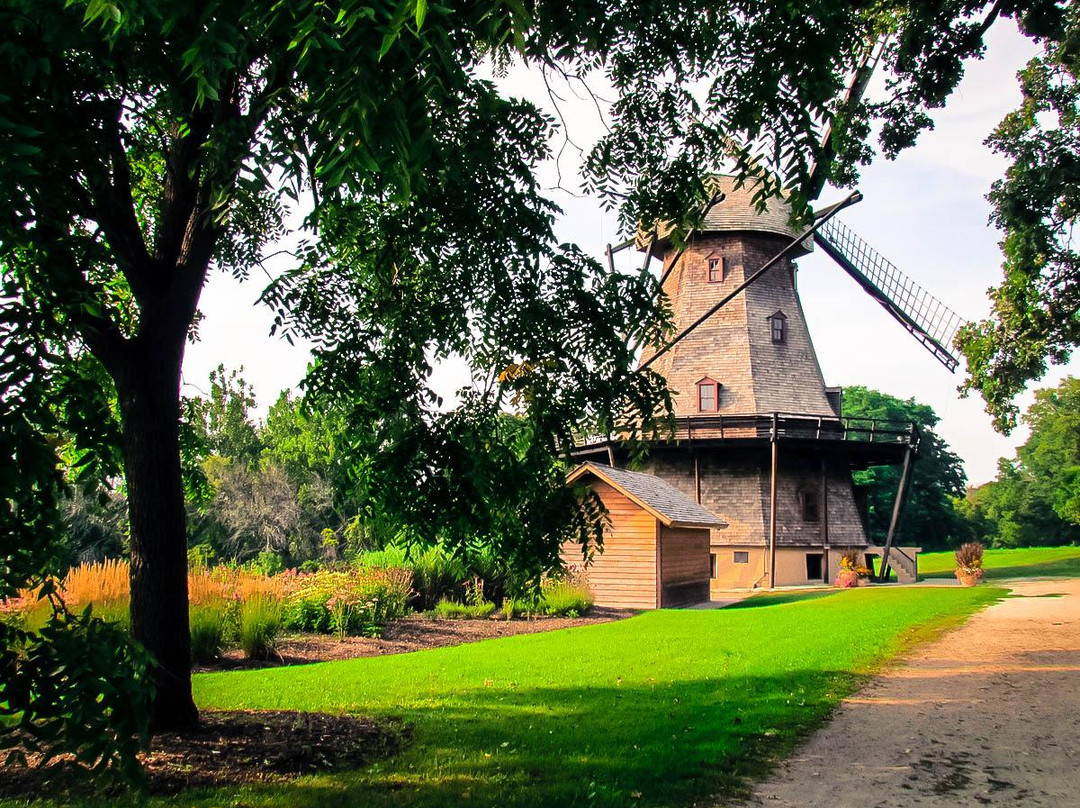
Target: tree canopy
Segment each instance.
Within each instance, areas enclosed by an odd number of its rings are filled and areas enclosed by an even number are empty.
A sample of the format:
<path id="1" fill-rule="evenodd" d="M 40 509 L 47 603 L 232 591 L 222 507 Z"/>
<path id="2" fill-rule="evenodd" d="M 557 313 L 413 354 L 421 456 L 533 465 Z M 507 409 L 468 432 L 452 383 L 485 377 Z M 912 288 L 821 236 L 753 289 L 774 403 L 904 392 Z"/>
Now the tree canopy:
<path id="1" fill-rule="evenodd" d="M 980 391 L 997 428 L 1007 433 L 1016 425 L 1019 412 L 1014 400 L 1030 381 L 1041 378 L 1050 363 L 1065 363 L 1080 340 L 1080 258 L 1075 233 L 1080 203 L 1080 8 L 1068 3 L 1060 29 L 1046 39 L 1044 49 L 1019 74 L 1022 104 L 1005 118 L 986 142 L 1011 162 L 1004 178 L 995 183 L 989 195 L 993 208 L 992 221 L 1003 231 L 1003 281 L 991 291 L 992 317 L 963 329 L 957 341 L 967 360 L 968 377 L 964 388 Z"/>
<path id="2" fill-rule="evenodd" d="M 998 15 L 1014 15 L 1035 36 L 1057 31 L 1061 12 L 1053 2 L 880 4 L 739 2 L 718 8 L 677 2 L 499 2 L 430 4 L 424 0 L 283 0 L 273 3 L 159 0 L 3 0 L 5 38 L 0 53 L 0 227 L 3 327 L 16 336 L 0 347 L 0 438 L 20 462 L 5 499 L 2 595 L 53 571 L 57 557 L 46 546 L 62 488 L 55 448 L 60 433 L 81 472 L 109 479 L 123 470 L 130 520 L 132 633 L 156 657 L 154 725 L 185 726 L 196 720 L 190 685 L 184 556 L 186 527 L 180 373 L 185 341 L 197 332 L 199 297 L 212 268 L 245 277 L 259 267 L 299 206 L 307 213 L 290 268 L 262 296 L 277 313 L 277 333 L 307 337 L 317 346 L 307 389 L 314 400 L 341 404 L 348 426 L 342 448 L 367 464 L 360 478 L 418 538 L 440 531 L 460 544 L 487 544 L 528 573 L 556 564 L 560 542 L 598 537 L 602 515 L 562 486 L 561 463 L 579 430 L 654 430 L 670 404 L 662 379 L 633 370 L 636 345 L 655 341 L 665 325 L 652 276 L 612 274 L 551 231 L 557 210 L 537 182 L 536 168 L 548 155 L 554 122 L 530 103 L 503 95 L 483 74 L 516 59 L 571 82 L 600 71 L 614 89 L 609 131 L 588 156 L 580 183 L 619 211 L 625 227 L 665 218 L 685 233 L 706 200 L 705 177 L 733 161 L 738 174 L 763 176 L 762 197 L 787 184 L 802 203 L 813 165 L 824 166 L 836 182 L 849 182 L 872 151 L 866 142 L 872 122 L 881 122 L 881 146 L 888 155 L 910 144 L 957 84 L 965 58 L 982 53 L 982 37 Z M 457 408 L 444 412 L 429 385 L 432 363 L 452 355 L 464 358 L 476 381 Z M 880 40 L 889 91 L 876 102 L 845 96 L 845 87 Z M 521 416 L 508 430 L 504 409 Z"/>
<path id="3" fill-rule="evenodd" d="M 843 389 L 843 415 L 853 417 L 915 423 L 920 432 L 919 454 L 913 469 L 901 529 L 904 540 L 929 548 L 949 547 L 966 534 L 966 525 L 954 507 L 954 498 L 964 495 L 966 479 L 962 461 L 934 430 L 940 419 L 931 407 L 911 399 L 903 400 L 866 387 L 855 386 Z M 855 484 L 866 487 L 869 539 L 883 545 L 888 529 L 901 472 L 899 466 L 876 466 L 854 474 Z"/>
<path id="4" fill-rule="evenodd" d="M 1023 421 L 1031 430 L 1029 437 L 1018 449 L 1015 459 L 1000 459 L 997 479 L 968 492 L 965 509 L 978 535 L 995 546 L 1007 547 L 1066 544 L 1080 540 L 1080 380 L 1069 376 L 1056 387 L 1036 391 L 1036 399 L 1023 416 Z"/>

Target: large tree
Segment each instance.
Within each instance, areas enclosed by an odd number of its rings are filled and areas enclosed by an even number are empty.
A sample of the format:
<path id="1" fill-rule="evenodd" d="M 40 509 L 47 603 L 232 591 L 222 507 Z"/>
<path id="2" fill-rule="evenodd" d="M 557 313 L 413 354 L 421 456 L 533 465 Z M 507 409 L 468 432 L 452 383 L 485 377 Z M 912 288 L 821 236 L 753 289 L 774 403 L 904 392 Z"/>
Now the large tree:
<path id="1" fill-rule="evenodd" d="M 844 416 L 886 421 L 909 422 L 916 424 L 920 433 L 919 455 L 913 469 L 903 520 L 902 533 L 906 541 L 931 548 L 948 547 L 966 534 L 964 520 L 954 507 L 954 499 L 965 493 L 966 476 L 961 460 L 934 430 L 940 419 L 931 407 L 911 399 L 902 399 L 865 387 L 855 386 L 844 389 L 843 410 Z M 856 483 L 867 487 L 868 530 L 872 539 L 883 544 L 889 526 L 901 472 L 899 466 L 877 466 L 855 474 Z"/>
<path id="2" fill-rule="evenodd" d="M 1004 178 L 995 183 L 988 197 L 993 207 L 992 221 L 1003 231 L 1003 281 L 990 292 L 993 308 L 990 318 L 964 328 L 957 341 L 967 359 L 968 375 L 964 388 L 980 391 L 999 431 L 1008 432 L 1016 425 L 1019 411 L 1014 399 L 1029 383 L 1042 377 L 1049 365 L 1066 362 L 1080 341 L 1080 257 L 1075 234 L 1080 207 L 1080 7 L 1071 2 L 1060 19 L 1050 19 L 1042 27 L 1044 48 L 1019 74 L 1022 104 L 1003 120 L 986 142 L 1011 162 Z"/>
<path id="3" fill-rule="evenodd" d="M 526 572 L 556 564 L 560 541 L 599 535 L 600 512 L 580 505 L 561 485 L 560 464 L 578 429 L 611 430 L 617 417 L 648 429 L 667 403 L 660 379 L 632 372 L 635 345 L 655 339 L 661 326 L 651 277 L 613 275 L 551 233 L 557 210 L 541 193 L 535 169 L 547 156 L 553 122 L 529 103 L 503 96 L 481 73 L 517 58 L 571 83 L 600 70 L 614 89 L 609 131 L 587 158 L 582 184 L 620 209 L 623 223 L 676 219 L 683 234 L 706 199 L 703 177 L 733 158 L 740 174 L 768 172 L 763 195 L 789 183 L 800 203 L 814 163 L 827 163 L 831 177 L 848 182 L 869 153 L 864 141 L 872 120 L 881 120 L 882 146 L 889 154 L 911 143 L 960 78 L 963 58 L 981 53 L 983 34 L 1001 13 L 1039 22 L 1057 8 L 1050 2 L 839 3 L 829 2 L 690 4 L 673 0 L 564 3 L 489 0 L 430 4 L 425 0 L 206 0 L 2 0 L 5 41 L 0 48 L 0 245 L 5 301 L 24 339 L 3 346 L 1 399 L 29 390 L 62 407 L 76 401 L 64 424 L 89 462 L 120 444 L 131 520 L 131 632 L 157 657 L 155 725 L 184 726 L 197 719 L 190 692 L 179 386 L 184 346 L 197 321 L 199 298 L 212 266 L 245 277 L 287 227 L 289 202 L 311 206 L 293 268 L 265 294 L 285 334 L 299 333 L 316 341 L 311 394 L 348 402 L 356 454 L 366 457 L 365 479 L 419 536 L 442 529 L 462 543 L 491 543 Z M 465 358 L 477 381 L 457 409 L 442 413 L 428 383 L 432 363 L 452 354 Z M 891 81 L 884 99 L 844 101 L 844 87 L 879 39 Z M 47 448 L 54 418 L 30 406 L 2 427 Z M 522 412 L 524 430 L 508 436 L 499 415 L 508 406 Z M 47 506 L 47 497 L 13 491 L 8 499 Z M 57 485 L 34 479 L 14 482 L 50 495 Z M 27 529 L 16 513 L 4 549 Z M 118 401 L 119 426 L 110 419 L 109 400 Z M 820 143 L 821 126 L 835 123 L 827 143 Z M 530 446 L 507 445 L 527 433 Z"/>
<path id="4" fill-rule="evenodd" d="M 1036 399 L 1023 416 L 1023 421 L 1030 429 L 1030 434 L 1013 459 L 1002 458 L 999 462 L 999 472 L 995 480 L 969 492 L 965 505 L 975 529 L 987 540 L 997 546 L 1062 545 L 1080 540 L 1080 380 L 1069 376 L 1056 387 L 1036 391 Z"/>

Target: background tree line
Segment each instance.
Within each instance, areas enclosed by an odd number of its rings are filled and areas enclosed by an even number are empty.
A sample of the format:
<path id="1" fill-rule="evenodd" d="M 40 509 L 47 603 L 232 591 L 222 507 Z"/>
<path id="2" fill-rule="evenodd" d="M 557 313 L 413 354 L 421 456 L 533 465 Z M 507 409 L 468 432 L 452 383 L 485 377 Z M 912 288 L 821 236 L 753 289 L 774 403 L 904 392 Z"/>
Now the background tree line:
<path id="1" fill-rule="evenodd" d="M 362 495 L 362 471 L 347 460 L 340 445 L 347 432 L 343 425 L 344 413 L 333 408 L 310 408 L 292 391 L 282 391 L 263 419 L 256 419 L 254 389 L 242 378 L 243 369 L 228 371 L 221 365 L 211 374 L 207 393 L 183 398 L 182 444 L 189 555 L 202 561 L 253 562 L 269 571 L 348 559 L 362 551 L 383 548 L 397 533 L 376 502 Z M 69 564 L 127 555 L 126 491 L 123 485 L 107 488 L 104 494 L 95 498 L 78 490 L 65 507 L 67 555 Z"/>

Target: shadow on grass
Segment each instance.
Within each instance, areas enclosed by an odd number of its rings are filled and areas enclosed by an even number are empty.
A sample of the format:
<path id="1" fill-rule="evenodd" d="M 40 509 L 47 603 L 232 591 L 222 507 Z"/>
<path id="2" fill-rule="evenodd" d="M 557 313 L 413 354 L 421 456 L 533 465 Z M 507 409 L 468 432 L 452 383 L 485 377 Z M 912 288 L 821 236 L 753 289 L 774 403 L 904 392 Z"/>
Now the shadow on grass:
<path id="1" fill-rule="evenodd" d="M 767 607 L 812 600 L 828 597 L 837 594 L 837 590 L 806 590 L 802 591 L 758 594 L 729 605 L 725 608 L 729 610 Z"/>
<path id="2" fill-rule="evenodd" d="M 465 693 L 434 710 L 404 710 L 400 715 L 416 728 L 415 747 L 393 760 L 373 765 L 368 770 L 307 778 L 285 785 L 244 788 L 244 804 L 312 807 L 330 804 L 368 808 L 441 808 L 448 806 L 539 808 L 543 806 L 667 806 L 745 794 L 750 783 L 766 774 L 776 759 L 790 752 L 804 735 L 827 719 L 839 696 L 857 687 L 862 677 L 839 671 L 794 672 L 778 677 L 725 677 L 641 686 L 578 684 L 558 688 L 484 689 Z M 223 790 L 184 793 L 184 806 L 219 806 L 227 795 Z"/>

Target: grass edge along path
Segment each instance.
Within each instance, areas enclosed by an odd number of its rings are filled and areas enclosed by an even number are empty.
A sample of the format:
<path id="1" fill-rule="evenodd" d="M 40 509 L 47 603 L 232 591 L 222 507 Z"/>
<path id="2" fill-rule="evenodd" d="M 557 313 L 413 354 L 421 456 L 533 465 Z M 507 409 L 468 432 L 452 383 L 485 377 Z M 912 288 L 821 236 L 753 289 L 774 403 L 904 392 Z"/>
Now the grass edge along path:
<path id="1" fill-rule="evenodd" d="M 740 794 L 827 717 L 840 700 L 902 651 L 964 621 L 968 615 L 1000 598 L 1005 591 L 985 586 L 976 588 L 857 589 L 822 598 L 730 610 L 656 611 L 618 622 L 408 654 L 288 668 L 196 676 L 196 698 L 203 709 L 297 709 L 403 717 L 415 730 L 413 745 L 399 756 L 361 771 L 305 777 L 284 786 L 250 786 L 238 791 L 191 791 L 171 799 L 151 799 L 148 805 L 336 806 L 418 808 L 453 806 L 676 806 L 711 803 L 711 798 Z"/>
<path id="2" fill-rule="evenodd" d="M 983 562 L 986 580 L 1028 577 L 1080 577 L 1080 546 L 1061 546 L 1057 547 L 1043 547 L 996 549 L 985 549 Z M 919 555 L 919 567 L 920 579 L 954 578 L 955 562 L 952 550 L 943 552 L 923 553 Z"/>

